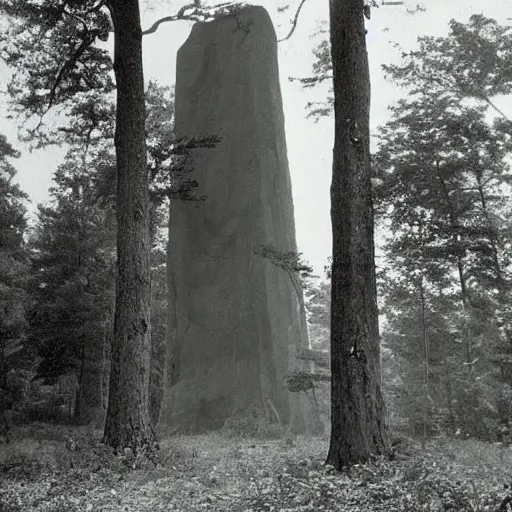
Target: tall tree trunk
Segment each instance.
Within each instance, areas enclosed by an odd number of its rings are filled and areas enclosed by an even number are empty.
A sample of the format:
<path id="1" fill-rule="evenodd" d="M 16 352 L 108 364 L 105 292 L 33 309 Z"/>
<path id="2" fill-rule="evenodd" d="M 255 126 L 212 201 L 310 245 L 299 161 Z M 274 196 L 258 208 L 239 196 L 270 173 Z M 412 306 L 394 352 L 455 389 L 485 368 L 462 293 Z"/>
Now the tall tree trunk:
<path id="1" fill-rule="evenodd" d="M 450 429 L 450 434 L 454 435 L 456 431 L 456 423 L 455 416 L 453 408 L 453 392 L 452 379 L 451 374 L 448 368 L 448 361 L 446 355 L 443 364 L 445 372 L 445 385 L 447 401 L 448 416 Z"/>
<path id="2" fill-rule="evenodd" d="M 461 296 L 462 308 L 464 316 L 464 329 L 467 370 L 470 373 L 472 369 L 471 361 L 472 339 L 470 320 L 469 304 L 464 265 L 464 255 L 457 254 L 456 258 L 459 281 L 461 292 Z M 452 243 L 459 246 L 461 238 L 459 231 L 461 227 L 454 208 L 448 187 L 440 171 L 440 163 L 437 159 L 435 163 L 437 176 L 440 182 L 445 201 L 448 208 L 448 219 L 453 233 L 452 238 Z"/>
<path id="3" fill-rule="evenodd" d="M 6 359 L 7 359 L 6 355 L 7 335 L 6 331 L 2 330 L 0 333 L 0 390 L 7 390 L 7 366 Z"/>
<path id="4" fill-rule="evenodd" d="M 84 387 L 85 365 L 85 340 L 84 340 L 81 347 L 80 354 L 80 368 L 79 373 L 77 379 L 77 385 L 75 403 L 74 416 L 74 420 L 77 422 L 84 419 L 84 405 L 83 401 Z"/>
<path id="5" fill-rule="evenodd" d="M 0 330 L 0 441 L 7 442 L 10 438 L 9 434 L 10 430 L 6 412 L 11 408 L 11 398 L 8 394 L 7 381 L 6 348 L 6 335 Z"/>
<path id="6" fill-rule="evenodd" d="M 386 453 L 388 448 L 384 404 L 380 386 L 380 358 L 373 233 L 373 208 L 370 177 L 369 124 L 370 86 L 363 11 L 365 0 L 330 0 L 330 29 L 334 92 L 335 138 L 333 157 L 333 175 L 331 187 L 331 214 L 333 237 L 331 325 L 331 365 L 332 369 L 331 418 L 331 438 L 327 461 L 339 470 L 344 466 L 365 461 L 372 456 Z"/>
<path id="7" fill-rule="evenodd" d="M 424 284 L 421 276 L 419 286 L 420 303 L 421 311 L 421 324 L 424 359 L 424 393 L 422 410 L 423 408 L 423 426 L 422 445 L 422 449 L 425 449 L 428 432 L 429 402 L 430 402 L 429 385 L 429 348 L 426 323 L 426 306 Z"/>
<path id="8" fill-rule="evenodd" d="M 502 252 L 502 245 L 498 229 L 494 225 L 492 218 L 492 212 L 489 210 L 482 180 L 482 176 L 476 173 L 475 177 L 477 181 L 481 207 L 487 224 L 489 243 L 489 247 L 491 251 L 496 280 L 496 284 L 498 291 L 498 300 L 499 314 L 505 319 L 504 334 L 510 346 L 512 346 L 512 330 L 510 324 L 510 314 L 509 310 L 510 298 L 510 284 L 505 277 L 500 259 L 500 252 Z"/>
<path id="9" fill-rule="evenodd" d="M 110 0 L 108 4 L 114 25 L 115 43 L 114 69 L 117 83 L 117 107 L 115 140 L 117 164 L 117 252 L 118 268 L 108 407 L 104 435 L 105 442 L 119 451 L 130 447 L 135 453 L 142 447 L 153 446 L 155 438 L 149 415 L 149 392 L 151 347 L 150 334 L 150 244 L 148 175 L 146 167 L 145 108 L 142 54 L 142 35 L 138 0 Z"/>
<path id="10" fill-rule="evenodd" d="M 500 247 L 499 235 L 497 230 L 494 226 L 492 219 L 492 215 L 488 207 L 481 175 L 482 174 L 476 173 L 475 177 L 479 194 L 480 203 L 487 225 L 486 227 L 488 231 L 489 243 L 489 247 L 492 253 L 492 259 L 494 268 L 496 275 L 496 282 L 500 295 L 503 293 L 506 283 L 504 279 L 499 257 L 500 252 L 499 245 Z"/>
<path id="11" fill-rule="evenodd" d="M 108 401 L 108 395 L 110 371 L 111 342 L 112 336 L 112 330 L 111 325 L 112 321 L 111 316 L 112 312 L 108 310 L 104 313 L 103 327 L 104 331 L 103 336 L 102 352 L 101 371 L 101 396 L 102 424 L 105 417 Z"/>

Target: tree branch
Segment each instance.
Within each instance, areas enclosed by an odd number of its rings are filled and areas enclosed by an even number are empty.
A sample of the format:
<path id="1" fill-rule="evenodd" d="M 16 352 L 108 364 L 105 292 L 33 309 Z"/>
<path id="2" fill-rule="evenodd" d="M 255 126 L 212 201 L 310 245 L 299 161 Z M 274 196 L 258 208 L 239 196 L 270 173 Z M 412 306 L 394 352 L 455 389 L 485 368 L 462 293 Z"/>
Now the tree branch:
<path id="1" fill-rule="evenodd" d="M 332 80 L 333 76 L 329 74 L 324 74 L 319 76 L 313 77 L 297 78 L 299 77 L 287 77 L 290 82 L 298 81 L 303 84 L 304 87 L 311 87 L 315 85 L 316 83 L 320 83 L 326 80 Z"/>
<path id="2" fill-rule="evenodd" d="M 307 0 L 301 0 L 296 12 L 294 18 L 292 22 L 292 26 L 290 32 L 282 39 L 278 40 L 278 42 L 282 42 L 288 40 L 293 34 L 296 28 L 298 21 L 299 16 L 302 9 L 306 1 Z"/>
<path id="3" fill-rule="evenodd" d="M 461 93 L 464 95 L 471 96 L 477 99 L 481 100 L 485 102 L 507 121 L 512 123 L 512 120 L 500 109 L 496 106 L 488 96 L 481 92 L 473 91 L 466 91 L 458 82 L 454 86 L 449 83 L 449 81 L 444 81 L 438 77 L 430 76 L 417 72 L 416 75 L 422 80 L 426 82 L 433 81 L 450 92 Z"/>
<path id="4" fill-rule="evenodd" d="M 507 121 L 511 123 L 511 119 L 500 109 L 491 101 L 489 97 L 482 95 L 481 98 L 482 99 Z"/>
<path id="5" fill-rule="evenodd" d="M 330 368 L 330 357 L 329 353 L 307 348 L 300 348 L 295 355 L 297 358 L 302 360 L 311 361 L 321 367 Z"/>
<path id="6" fill-rule="evenodd" d="M 71 17 L 76 20 L 83 25 L 84 31 L 86 33 L 90 32 L 89 31 L 89 29 L 86 23 L 82 18 L 75 14 L 66 10 L 65 6 L 62 11 L 65 14 L 70 17 Z"/>
<path id="7" fill-rule="evenodd" d="M 176 21 L 186 21 L 207 22 L 216 19 L 223 14 L 230 14 L 229 6 L 233 7 L 240 4 L 237 2 L 230 1 L 218 5 L 212 8 L 201 8 L 199 2 L 193 2 L 182 7 L 175 15 L 164 17 L 158 20 L 148 29 L 142 32 L 142 35 L 148 35 L 156 32 L 161 24 Z M 188 9 L 192 12 L 187 13 Z"/>
<path id="8" fill-rule="evenodd" d="M 78 47 L 67 61 L 63 65 L 59 71 L 53 84 L 49 94 L 48 110 L 51 108 L 55 100 L 56 92 L 57 88 L 65 77 L 66 73 L 72 69 L 78 60 L 88 47 L 94 42 L 95 36 L 89 29 L 89 28 L 84 20 L 78 16 L 68 11 L 64 8 L 62 12 L 66 15 L 74 19 L 83 25 L 84 32 L 82 41 Z"/>
<path id="9" fill-rule="evenodd" d="M 148 29 L 142 32 L 142 35 L 148 35 L 156 32 L 161 24 L 174 21 L 178 21 L 180 18 L 176 17 L 178 16 L 176 15 L 172 16 L 169 16 L 162 18 L 158 20 Z"/>

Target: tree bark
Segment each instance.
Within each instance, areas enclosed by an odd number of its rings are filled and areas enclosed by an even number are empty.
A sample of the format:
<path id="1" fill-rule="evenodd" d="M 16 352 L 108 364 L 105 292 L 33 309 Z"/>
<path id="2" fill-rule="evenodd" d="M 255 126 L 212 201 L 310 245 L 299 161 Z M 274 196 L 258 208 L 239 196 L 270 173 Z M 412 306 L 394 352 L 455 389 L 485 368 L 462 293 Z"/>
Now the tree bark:
<path id="1" fill-rule="evenodd" d="M 447 357 L 445 356 L 443 365 L 445 373 L 445 385 L 447 402 L 448 416 L 449 423 L 450 429 L 450 434 L 454 435 L 456 431 L 456 425 L 455 416 L 453 408 L 453 397 L 452 380 L 451 373 L 449 370 Z"/>
<path id="2" fill-rule="evenodd" d="M 333 154 L 333 175 L 331 187 L 331 214 L 333 237 L 331 328 L 331 368 L 332 372 L 331 415 L 331 438 L 327 462 L 339 470 L 344 466 L 366 461 L 372 456 L 383 454 L 388 451 L 384 404 L 380 386 L 380 358 L 373 233 L 373 207 L 370 178 L 369 125 L 370 86 L 363 11 L 365 0 L 330 0 L 330 30 L 334 93 L 335 139 Z"/>
<path id="3" fill-rule="evenodd" d="M 424 392 L 422 408 L 423 410 L 423 424 L 422 447 L 423 451 L 425 449 L 428 432 L 429 404 L 430 400 L 429 385 L 429 347 L 426 322 L 426 305 L 424 284 L 423 280 L 423 276 L 421 276 L 419 285 L 420 305 L 421 309 L 420 313 L 421 319 L 421 325 L 424 359 L 424 382 L 423 380 Z"/>
<path id="4" fill-rule="evenodd" d="M 117 85 L 117 104 L 115 140 L 117 163 L 117 262 L 118 266 L 108 408 L 104 436 L 105 442 L 117 450 L 131 448 L 136 454 L 142 448 L 153 447 L 155 439 L 149 412 L 150 359 L 151 353 L 150 328 L 150 248 L 148 175 L 146 165 L 145 106 L 142 56 L 142 35 L 138 0 L 110 0 L 108 4 L 113 21 L 115 38 L 114 68 Z"/>
<path id="5" fill-rule="evenodd" d="M 85 341 L 83 341 L 80 352 L 80 368 L 77 379 L 77 386 L 75 402 L 74 415 L 74 420 L 78 422 L 78 421 L 83 420 L 84 411 L 83 410 L 83 401 L 82 399 L 84 390 L 83 387 L 84 382 L 85 362 Z"/>

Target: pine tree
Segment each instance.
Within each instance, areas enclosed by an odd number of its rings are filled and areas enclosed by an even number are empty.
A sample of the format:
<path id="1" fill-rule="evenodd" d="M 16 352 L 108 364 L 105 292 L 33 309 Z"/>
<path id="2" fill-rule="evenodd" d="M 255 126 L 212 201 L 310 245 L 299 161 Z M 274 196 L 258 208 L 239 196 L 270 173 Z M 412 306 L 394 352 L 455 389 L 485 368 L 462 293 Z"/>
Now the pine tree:
<path id="1" fill-rule="evenodd" d="M 384 405 L 380 387 L 380 359 L 373 231 L 373 209 L 371 189 L 369 124 L 370 86 L 364 22 L 364 2 L 360 0 L 330 0 L 330 31 L 333 72 L 335 135 L 333 155 L 333 177 L 331 187 L 331 215 L 333 234 L 331 325 L 331 361 L 332 387 L 331 438 L 327 461 L 339 470 L 344 466 L 365 461 L 372 456 L 383 454 L 387 451 L 387 436 L 384 418 Z"/>
<path id="2" fill-rule="evenodd" d="M 78 382 L 76 403 L 75 412 L 77 419 L 85 420 L 90 414 L 92 405 L 101 398 L 102 407 L 106 407 L 108 390 L 109 360 L 113 318 L 113 279 L 115 275 L 115 214 L 116 174 L 113 138 L 115 118 L 113 104 L 108 96 L 99 106 L 91 105 L 88 99 L 76 105 L 75 111 L 80 113 L 66 130 L 63 139 L 70 146 L 65 163 L 55 174 L 56 186 L 52 189 L 53 205 L 40 208 L 40 220 L 34 244 L 39 254 L 36 260 L 36 268 L 48 266 L 44 275 L 36 272 L 35 283 L 42 279 L 48 281 L 42 290 L 35 286 L 38 299 L 34 310 L 37 314 L 33 324 L 33 338 L 42 341 L 39 377 L 49 385 L 62 375 L 73 375 Z M 152 182 L 150 191 L 151 203 L 152 276 L 154 280 L 151 305 L 151 319 L 156 322 L 152 344 L 151 385 L 151 404 L 152 418 L 157 419 L 161 399 L 165 345 L 165 329 L 163 324 L 162 299 L 165 294 L 165 284 L 162 269 L 163 247 L 162 226 L 165 222 L 168 206 L 166 184 L 172 174 L 173 156 L 168 152 L 175 144 L 173 133 L 173 99 L 171 90 L 150 82 L 146 93 L 148 124 L 148 152 Z M 74 305 L 76 323 L 68 322 L 68 328 L 58 329 L 60 314 L 68 314 L 72 308 L 62 310 L 63 302 L 58 300 L 59 294 L 66 293 L 60 281 L 67 271 L 63 264 L 67 260 L 78 262 L 69 272 L 68 281 L 79 280 L 81 273 L 87 272 L 88 258 L 92 258 L 98 264 L 103 257 L 108 259 L 107 265 L 95 267 L 93 274 L 104 285 L 97 287 L 94 298 L 82 287 L 76 285 L 67 300 Z M 88 330 L 85 318 L 102 318 L 95 332 Z M 79 400 L 84 388 L 79 382 L 86 382 L 89 400 Z M 48 310 L 55 311 L 54 320 L 44 313 Z M 80 340 L 91 339 L 83 348 Z M 84 236 L 84 225 L 91 231 Z M 81 334 L 76 336 L 73 329 L 78 329 Z M 56 286 L 56 294 L 49 293 Z M 63 241 L 62 237 L 68 237 L 69 241 Z"/>
<path id="3" fill-rule="evenodd" d="M 379 130 L 379 149 L 374 158 L 374 192 L 382 222 L 392 231 L 385 248 L 388 259 L 385 271 L 395 276 L 395 283 L 388 283 L 382 288 L 390 322 L 384 337 L 393 352 L 405 354 L 403 342 L 413 347 L 421 336 L 417 305 L 418 285 L 413 286 L 409 305 L 402 301 L 396 315 L 391 313 L 402 295 L 421 275 L 426 298 L 428 323 L 428 339 L 434 344 L 439 336 L 447 342 L 441 359 L 424 358 L 431 376 L 438 376 L 438 385 L 430 378 L 430 405 L 444 415 L 450 431 L 460 428 L 468 433 L 488 439 L 495 434 L 487 427 L 498 418 L 497 398 L 504 386 L 496 380 L 495 352 L 504 353 L 503 343 L 510 338 L 506 311 L 510 309 L 509 245 L 507 196 L 511 177 L 507 161 L 511 148 L 506 119 L 494 107 L 493 96 L 508 91 L 510 86 L 506 62 L 502 58 L 508 31 L 490 20 L 475 15 L 466 26 L 452 21 L 450 35 L 445 38 L 420 37 L 420 49 L 405 55 L 402 66 L 386 66 L 390 79 L 409 88 L 410 96 L 391 107 L 392 120 Z M 413 350 L 402 358 L 412 372 L 418 362 Z M 489 122 L 488 114 L 493 108 L 499 119 Z M 416 317 L 416 331 L 406 320 Z M 492 67 L 479 65 L 483 59 L 494 63 Z M 501 359 L 502 374 L 506 366 L 507 356 Z"/>
<path id="4" fill-rule="evenodd" d="M 44 384 L 53 385 L 64 375 L 74 375 L 76 386 L 73 409 L 76 420 L 87 421 L 96 416 L 101 407 L 106 407 L 104 372 L 106 364 L 104 357 L 109 351 L 114 284 L 115 247 L 114 242 L 115 220 L 97 204 L 94 180 L 94 166 L 87 173 L 71 153 L 55 175 L 54 180 L 56 185 L 51 192 L 52 202 L 48 205 L 39 207 L 38 223 L 32 237 L 33 265 L 32 290 L 34 302 L 30 317 L 32 343 L 38 347 L 40 359 L 36 375 Z"/>
<path id="5" fill-rule="evenodd" d="M 5 438 L 8 434 L 6 414 L 7 410 L 12 408 L 17 397 L 9 375 L 13 375 L 20 367 L 20 353 L 26 328 L 26 310 L 29 299 L 27 292 L 26 276 L 29 268 L 28 254 L 24 240 L 27 225 L 25 203 L 27 197 L 14 181 L 16 172 L 9 160 L 19 155 L 7 141 L 4 136 L 0 136 L 0 294 L 0 438 Z"/>
<path id="6" fill-rule="evenodd" d="M 142 56 L 142 33 L 138 0 L 122 0 L 70 2 L 55 3 L 47 0 L 25 2 L 21 7 L 17 1 L 5 0 L 0 3 L 0 10 L 10 18 L 10 28 L 0 39 L 6 63 L 16 69 L 10 88 L 18 109 L 30 115 L 43 115 L 50 106 L 57 105 L 69 112 L 77 95 L 92 95 L 114 90 L 114 81 L 110 72 L 112 65 L 107 52 L 94 45 L 97 40 L 106 40 L 112 27 L 114 34 L 115 53 L 113 66 L 117 93 L 115 135 L 117 177 L 117 286 L 108 410 L 105 431 L 105 442 L 117 449 L 130 448 L 137 453 L 143 447 L 153 449 L 155 436 L 149 417 L 150 341 L 150 279 L 149 180 L 146 163 L 145 110 Z M 38 123 L 32 135 L 42 126 Z"/>

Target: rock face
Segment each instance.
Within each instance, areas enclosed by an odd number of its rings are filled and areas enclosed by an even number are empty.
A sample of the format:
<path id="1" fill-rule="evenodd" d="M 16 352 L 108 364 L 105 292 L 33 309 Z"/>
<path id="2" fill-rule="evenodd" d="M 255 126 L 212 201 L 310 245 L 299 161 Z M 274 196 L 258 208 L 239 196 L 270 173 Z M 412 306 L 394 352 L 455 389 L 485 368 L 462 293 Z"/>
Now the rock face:
<path id="1" fill-rule="evenodd" d="M 250 406 L 264 412 L 270 420 L 301 428 L 300 400 L 283 387 L 283 376 L 293 367 L 299 366 L 295 354 L 297 349 L 308 345 L 306 322 L 302 305 L 302 292 L 289 273 L 260 254 L 262 246 L 269 246 L 282 253 L 296 251 L 293 203 L 285 140 L 284 119 L 278 69 L 276 36 L 269 15 L 262 7 L 243 7 L 234 14 L 206 24 L 196 24 L 188 39 L 178 52 L 176 90 L 176 129 L 179 137 L 215 135 L 222 139 L 214 149 L 194 149 L 188 164 L 194 171 L 189 175 L 199 183 L 198 194 L 208 197 L 198 205 L 172 200 L 168 268 L 169 300 L 169 332 L 168 377 L 161 419 L 163 423 L 188 430 L 199 431 L 220 427 L 229 416 Z"/>

